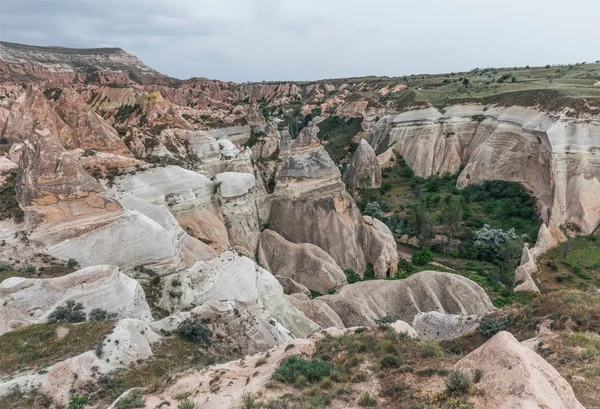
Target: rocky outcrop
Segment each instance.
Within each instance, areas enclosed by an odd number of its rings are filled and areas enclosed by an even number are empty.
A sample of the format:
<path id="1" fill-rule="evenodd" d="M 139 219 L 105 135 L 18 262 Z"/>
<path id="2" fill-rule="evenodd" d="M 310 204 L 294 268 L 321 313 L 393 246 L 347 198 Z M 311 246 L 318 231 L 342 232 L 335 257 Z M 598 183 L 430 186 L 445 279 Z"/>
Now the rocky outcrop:
<path id="1" fill-rule="evenodd" d="M 28 85 L 25 92 L 20 95 L 12 105 L 3 131 L 2 136 L 6 138 L 11 142 L 20 142 L 30 137 L 35 129 L 46 129 L 63 144 L 73 140 L 73 130 L 67 125 L 53 108 L 51 104 L 40 90 L 31 85 Z"/>
<path id="2" fill-rule="evenodd" d="M 394 117 L 390 126 L 390 117 L 381 118 L 374 128 L 383 130 L 374 143 L 376 147 L 386 143 L 405 158 L 408 164 L 418 176 L 426 177 L 447 172 L 453 174 L 459 171 L 461 164 L 465 165 L 458 179 L 458 188 L 488 180 L 507 180 L 521 183 L 535 195 L 541 216 L 551 232 L 556 227 L 570 223 L 577 225 L 583 234 L 588 234 L 596 229 L 600 222 L 600 210 L 594 198 L 600 190 L 600 164 L 595 155 L 598 143 L 593 138 L 600 128 L 598 120 L 570 118 L 564 114 L 551 115 L 532 108 L 471 105 L 449 106 L 443 113 L 433 108 L 410 110 Z"/>
<path id="3" fill-rule="evenodd" d="M 144 65 L 139 59 L 119 48 L 100 48 L 78 49 L 59 47 L 49 47 L 35 46 L 5 42 L 0 42 L 0 79 L 4 82 L 36 81 L 64 84 L 78 83 L 101 84 L 105 83 L 134 84 L 141 83 L 164 84 L 173 82 L 173 80 Z"/>
<path id="4" fill-rule="evenodd" d="M 203 261 L 197 262 L 193 267 L 170 276 L 166 285 L 160 302 L 162 306 L 170 310 L 185 310 L 211 300 L 250 302 L 256 303 L 267 310 L 270 318 L 280 323 L 297 337 L 307 336 L 316 330 L 317 326 L 307 318 L 284 297 L 283 289 L 273 275 L 260 267 L 247 257 L 239 256 L 232 252 L 224 252 L 219 257 L 207 262 Z"/>
<path id="5" fill-rule="evenodd" d="M 344 188 L 339 170 L 322 147 L 304 152 L 293 154 L 287 157 L 277 177 L 268 226 L 288 241 L 295 243 L 310 243 L 316 245 L 329 254 L 342 269 L 351 268 L 361 276 L 369 264 L 377 266 L 376 275 L 384 278 L 388 272 L 395 271 L 395 264 L 394 260 L 395 244 L 391 233 L 381 235 L 371 230 L 376 224 L 370 226 L 363 220 L 359 210 L 354 201 Z M 390 236 L 392 240 L 375 251 L 365 246 L 370 237 L 374 241 L 389 240 Z M 383 231 L 383 227 L 377 225 L 376 229 Z"/>
<path id="6" fill-rule="evenodd" d="M 246 115 L 246 121 L 249 126 L 258 126 L 265 125 L 265 119 L 263 115 L 259 106 L 255 104 L 253 104 L 248 107 L 248 111 Z"/>
<path id="7" fill-rule="evenodd" d="M 544 408 L 551 409 L 585 409 L 576 398 L 570 385 L 550 364 L 532 350 L 520 344 L 514 336 L 507 332 L 500 332 L 482 346 L 459 361 L 454 367 L 472 375 L 478 369 L 481 373 L 481 380 L 474 385 L 476 393 L 472 394 L 470 399 L 474 407 L 496 409 Z"/>
<path id="8" fill-rule="evenodd" d="M 307 243 L 291 243 L 272 230 L 266 230 L 261 233 L 258 251 L 258 261 L 260 265 L 275 275 L 288 277 L 311 290 L 325 294 L 331 289 L 336 289 L 347 283 L 345 274 L 332 257 L 320 248 L 315 245 Z"/>
<path id="9" fill-rule="evenodd" d="M 396 315 L 400 320 L 411 323 L 417 314 L 423 312 L 435 311 L 445 314 L 476 315 L 482 315 L 494 309 L 490 299 L 481 287 L 467 278 L 454 274 L 431 271 L 423 271 L 402 280 L 381 280 L 365 281 L 345 286 L 336 294 L 319 297 L 324 301 L 337 313 L 346 327 L 357 326 L 376 326 L 375 320 L 387 315 Z"/>
<path id="10" fill-rule="evenodd" d="M 363 224 L 364 228 L 363 233 L 363 247 L 366 258 L 373 266 L 373 270 L 376 278 L 383 279 L 396 276 L 397 268 L 397 264 L 399 259 L 396 242 L 394 236 L 390 230 L 384 223 L 377 219 L 369 216 L 362 216 Z"/>
<path id="11" fill-rule="evenodd" d="M 245 354 L 254 354 L 292 340 L 293 336 L 277 322 L 271 323 L 270 314 L 260 305 L 250 302 L 226 301 L 211 300 L 187 312 L 178 312 L 163 319 L 152 323 L 152 328 L 159 333 L 163 332 L 174 333 L 181 322 L 188 318 L 202 320 L 213 331 L 213 338 L 221 340 L 235 349 L 239 349 Z"/>
<path id="12" fill-rule="evenodd" d="M 0 377 L 0 397 L 10 393 L 16 388 L 24 392 L 33 390 L 51 397 L 54 404 L 63 406 L 69 403 L 72 391 L 89 386 L 90 382 L 96 382 L 99 376 L 105 375 L 152 356 L 151 345 L 159 340 L 160 336 L 153 331 L 147 322 L 134 319 L 125 319 L 118 322 L 106 339 L 102 340 L 102 352 L 100 357 L 96 351 L 88 351 L 80 355 L 66 359 L 41 371 L 37 374 L 26 375 L 7 380 L 3 383 Z"/>
<path id="13" fill-rule="evenodd" d="M 63 140 L 64 143 L 71 147 L 75 148 L 87 149 L 124 155 L 131 155 L 116 131 L 101 117 L 90 109 L 81 96 L 73 89 L 69 87 L 65 87 L 60 90 L 60 96 L 56 99 L 55 110 L 62 119 L 72 129 L 72 135 L 70 140 Z"/>
<path id="14" fill-rule="evenodd" d="M 310 319 L 322 328 L 344 328 L 344 324 L 338 314 L 324 301 L 318 298 L 312 299 L 306 294 L 295 293 L 288 297 L 289 301 L 301 311 Z"/>
<path id="15" fill-rule="evenodd" d="M 520 284 L 515 287 L 514 291 L 519 292 L 539 293 L 540 291 L 532 277 L 535 272 L 537 272 L 537 268 L 536 259 L 533 251 L 529 248 L 529 244 L 525 242 L 520 263 L 515 272 L 515 281 Z"/>
<path id="16" fill-rule="evenodd" d="M 343 180 L 346 184 L 349 190 L 356 191 L 362 188 L 376 188 L 380 187 L 382 182 L 381 169 L 376 155 L 373 149 L 365 139 L 361 139 L 358 147 L 354 154 L 350 163 L 346 169 L 343 176 Z"/>
<path id="17" fill-rule="evenodd" d="M 476 330 L 479 326 L 481 316 L 475 315 L 445 314 L 435 311 L 417 313 L 412 322 L 412 326 L 418 334 L 420 338 L 431 340 L 451 340 L 456 339 L 471 332 Z"/>
<path id="18" fill-rule="evenodd" d="M 89 267 L 59 278 L 39 279 L 32 279 L 17 277 L 8 278 L 0 283 L 0 334 L 4 333 L 21 326 L 44 322 L 50 313 L 57 307 L 69 300 L 82 303 L 86 312 L 98 307 L 116 314 L 118 318 L 134 318 L 151 321 L 152 317 L 143 290 L 137 282 L 119 271 L 118 266 L 106 266 Z"/>

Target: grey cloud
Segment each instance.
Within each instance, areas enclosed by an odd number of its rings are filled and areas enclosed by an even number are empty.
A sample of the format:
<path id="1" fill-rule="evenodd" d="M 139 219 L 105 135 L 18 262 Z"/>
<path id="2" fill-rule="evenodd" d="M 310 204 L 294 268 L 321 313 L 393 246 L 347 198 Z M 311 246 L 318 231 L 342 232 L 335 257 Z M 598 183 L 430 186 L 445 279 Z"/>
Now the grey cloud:
<path id="1" fill-rule="evenodd" d="M 600 3 L 595 0 L 506 0 L 501 3 L 483 0 L 169 0 L 1 0 L 0 5 L 0 38 L 6 41 L 78 47 L 118 46 L 137 56 L 150 66 L 169 75 L 184 78 L 195 76 L 241 81 L 316 79 L 349 76 L 447 72 L 490 66 L 537 65 L 595 60 L 599 58 L 593 41 L 600 36 Z"/>

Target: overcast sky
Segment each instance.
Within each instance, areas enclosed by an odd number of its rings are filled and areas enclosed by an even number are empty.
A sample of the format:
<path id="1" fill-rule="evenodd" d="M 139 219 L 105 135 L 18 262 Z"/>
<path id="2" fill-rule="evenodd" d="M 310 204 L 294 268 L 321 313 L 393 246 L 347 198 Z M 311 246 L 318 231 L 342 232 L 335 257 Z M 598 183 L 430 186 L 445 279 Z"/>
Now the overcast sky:
<path id="1" fill-rule="evenodd" d="M 179 78 L 198 76 L 231 81 L 303 80 L 370 75 L 401 75 L 469 70 L 476 67 L 540 65 L 600 60 L 600 0 L 594 0 L 214 0 L 0 0 L 0 39 L 6 41 L 38 45 L 55 45 L 69 47 L 121 47 L 160 72 Z"/>

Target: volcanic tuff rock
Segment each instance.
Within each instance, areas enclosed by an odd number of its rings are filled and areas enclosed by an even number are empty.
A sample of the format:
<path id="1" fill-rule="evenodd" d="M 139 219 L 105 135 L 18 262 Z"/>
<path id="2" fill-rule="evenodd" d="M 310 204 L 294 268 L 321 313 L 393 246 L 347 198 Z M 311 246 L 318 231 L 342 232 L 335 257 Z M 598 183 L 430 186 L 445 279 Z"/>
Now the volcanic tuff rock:
<path id="1" fill-rule="evenodd" d="M 344 188 L 339 170 L 326 152 L 321 147 L 316 150 L 293 154 L 287 157 L 277 177 L 268 226 L 288 241 L 295 243 L 310 243 L 319 247 L 329 254 L 342 269 L 351 268 L 362 276 L 369 262 L 377 267 L 375 272 L 378 277 L 385 277 L 395 271 L 397 258 L 393 236 L 387 227 L 374 223 L 370 224 L 363 219 L 354 201 Z M 371 238 L 381 246 L 377 248 L 368 248 L 367 243 Z"/>
<path id="2" fill-rule="evenodd" d="M 358 147 L 354 154 L 350 163 L 346 169 L 343 176 L 343 180 L 351 191 L 356 191 L 362 188 L 377 188 L 381 186 L 382 179 L 380 166 L 374 150 L 365 139 L 361 139 Z"/>
<path id="3" fill-rule="evenodd" d="M 151 320 L 152 318 L 144 293 L 139 283 L 120 272 L 117 266 L 98 265 L 86 268 L 62 277 L 45 279 L 32 279 L 16 277 L 8 278 L 0 283 L 0 334 L 4 333 L 21 326 L 44 322 L 54 309 L 69 300 L 82 303 L 86 312 L 98 307 L 116 313 L 119 318 L 137 318 L 143 320 Z"/>
<path id="4" fill-rule="evenodd" d="M 532 108 L 471 105 L 449 106 L 443 113 L 433 108 L 407 111 L 392 118 L 388 117 L 381 118 L 375 127 L 383 130 L 375 142 L 375 147 L 387 140 L 394 150 L 403 156 L 416 175 L 425 177 L 446 172 L 457 173 L 462 163 L 466 165 L 459 176 L 458 183 L 459 188 L 486 180 L 504 180 L 520 182 L 536 196 L 541 215 L 551 231 L 567 223 L 577 224 L 583 234 L 589 234 L 600 224 L 600 206 L 595 199 L 600 188 L 600 162 L 597 157 L 598 142 L 596 136 L 600 131 L 600 123 L 596 120 L 570 118 L 563 114 L 559 116 L 548 114 Z M 552 233 L 556 241 L 559 233 Z"/>
<path id="5" fill-rule="evenodd" d="M 289 301 L 301 311 L 310 319 L 316 323 L 322 328 L 345 328 L 344 324 L 336 312 L 324 301 L 319 298 L 310 299 L 309 295 L 297 293 L 287 297 Z"/>
<path id="6" fill-rule="evenodd" d="M 321 297 L 339 316 L 346 327 L 357 326 L 375 326 L 377 319 L 386 315 L 397 315 L 401 321 L 411 322 L 418 313 L 423 312 L 436 311 L 447 314 L 476 315 L 485 314 L 494 309 L 490 299 L 481 287 L 467 278 L 454 274 L 431 271 L 423 271 L 402 280 L 381 280 L 365 281 L 345 286 L 335 294 Z"/>
<path id="7" fill-rule="evenodd" d="M 258 303 L 270 313 L 269 317 L 279 322 L 297 337 L 307 336 L 317 329 L 317 325 L 308 319 L 284 297 L 283 289 L 273 275 L 260 267 L 247 257 L 240 256 L 232 252 L 226 251 L 213 260 L 197 262 L 193 267 L 170 276 L 169 282 L 173 284 L 173 279 L 177 279 L 181 284 L 177 286 L 166 285 L 161 299 L 161 305 L 170 310 L 180 310 L 212 300 L 250 302 Z"/>
<path id="8" fill-rule="evenodd" d="M 63 145 L 73 140 L 73 130 L 64 122 L 60 116 L 54 109 L 51 102 L 47 99 L 41 91 L 32 85 L 28 85 L 25 92 L 21 94 L 12 105 L 4 128 L 2 132 L 2 136 L 7 138 L 10 142 L 21 142 L 28 138 L 35 129 L 48 129 L 50 133 L 59 139 Z"/>
<path id="9" fill-rule="evenodd" d="M 480 316 L 476 315 L 444 314 L 437 311 L 419 312 L 414 318 L 412 322 L 412 326 L 416 331 L 420 338 L 432 340 L 452 340 L 458 338 L 475 330 L 479 327 Z"/>
<path id="10" fill-rule="evenodd" d="M 258 251 L 258 260 L 260 265 L 275 275 L 288 277 L 311 290 L 324 294 L 330 290 L 338 288 L 347 283 L 345 274 L 332 257 L 316 245 L 308 243 L 293 243 L 286 240 L 274 231 L 267 229 L 261 233 Z"/>
<path id="11" fill-rule="evenodd" d="M 189 318 L 203 320 L 213 333 L 213 338 L 224 340 L 233 346 L 239 348 L 245 354 L 254 354 L 268 349 L 280 344 L 290 341 L 293 337 L 282 325 L 276 322 L 270 323 L 270 313 L 257 303 L 250 302 L 210 300 L 188 312 L 178 312 L 158 321 L 151 323 L 151 327 L 158 332 L 166 331 L 170 333 L 174 332 L 182 321 Z"/>
<path id="12" fill-rule="evenodd" d="M 476 392 L 470 396 L 475 408 L 506 409 L 538 408 L 551 409 L 584 409 L 583 405 L 578 402 L 570 385 L 550 364 L 532 350 L 522 345 L 509 332 L 500 332 L 482 346 L 459 361 L 454 367 L 472 375 L 477 369 L 482 372 L 481 380 L 474 385 Z"/>

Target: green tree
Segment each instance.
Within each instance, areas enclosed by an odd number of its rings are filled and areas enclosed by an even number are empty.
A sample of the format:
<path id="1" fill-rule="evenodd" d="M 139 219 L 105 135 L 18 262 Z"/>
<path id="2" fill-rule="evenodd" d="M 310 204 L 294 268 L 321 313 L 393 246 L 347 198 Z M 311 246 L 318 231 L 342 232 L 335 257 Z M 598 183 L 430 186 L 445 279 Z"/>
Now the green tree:
<path id="1" fill-rule="evenodd" d="M 448 252 L 449 245 L 456 235 L 462 221 L 462 207 L 458 200 L 454 198 L 450 197 L 447 201 L 442 211 L 442 222 L 445 226 L 447 236 L 446 247 L 446 252 Z"/>
<path id="2" fill-rule="evenodd" d="M 288 129 L 291 136 L 294 140 L 296 138 L 299 132 L 299 126 L 297 118 L 291 115 L 286 117 L 286 124 L 288 125 Z"/>
<path id="3" fill-rule="evenodd" d="M 522 239 L 517 237 L 518 238 L 509 238 L 501 245 L 498 256 L 498 262 L 497 277 L 492 277 L 494 281 L 499 281 L 511 289 L 515 283 L 515 269 L 519 266 L 524 243 Z"/>
<path id="4" fill-rule="evenodd" d="M 426 208 L 422 205 L 421 205 L 414 208 L 411 217 L 411 226 L 416 235 L 419 242 L 421 248 L 426 247 L 430 243 L 434 236 L 433 227 L 433 217 Z"/>

